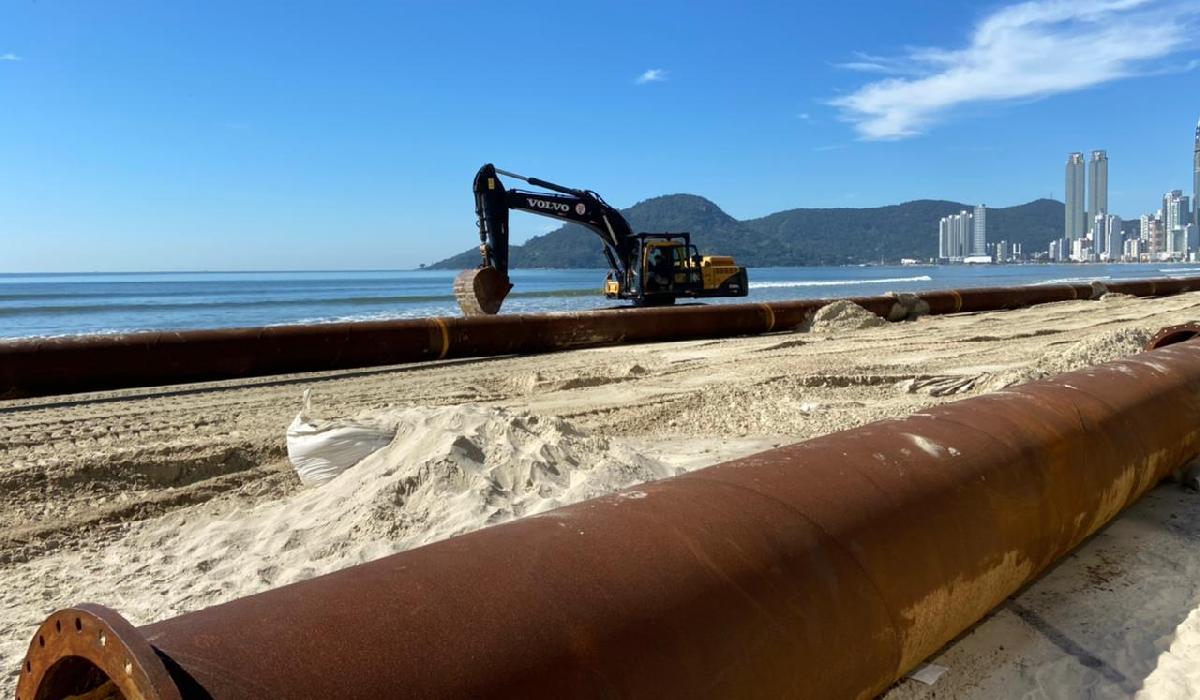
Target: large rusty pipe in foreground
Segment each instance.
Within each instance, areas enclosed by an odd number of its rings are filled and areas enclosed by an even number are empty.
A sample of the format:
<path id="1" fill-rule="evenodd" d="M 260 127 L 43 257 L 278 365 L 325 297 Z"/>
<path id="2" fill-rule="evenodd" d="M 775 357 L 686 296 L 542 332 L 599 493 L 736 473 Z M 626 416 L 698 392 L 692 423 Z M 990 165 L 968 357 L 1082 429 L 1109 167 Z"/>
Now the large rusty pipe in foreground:
<path id="1" fill-rule="evenodd" d="M 1172 471 L 1200 453 L 1200 342 L 1182 342 L 1116 362 L 792 445 L 443 541 L 346 570 L 134 629 L 111 610 L 95 607 L 70 608 L 51 615 L 34 634 L 19 680 L 18 700 L 49 700 L 112 680 L 127 697 L 172 698 L 352 697 L 741 697 L 864 698 L 878 694 L 1076 546 Z"/>
<path id="2" fill-rule="evenodd" d="M 0 399 L 144 386 L 367 367 L 440 359 L 544 352 L 590 346 L 750 335 L 802 328 L 828 299 L 778 302 L 462 318 L 427 318 L 395 321 L 149 333 L 22 340 L 0 343 Z M 892 321 L 920 313 L 934 314 L 1018 308 L 1048 302 L 1093 298 L 1098 290 L 1089 284 L 1031 286 L 933 291 L 907 295 L 852 298 L 857 304 Z M 1166 295 L 1200 288 L 1200 278 L 1112 282 L 1106 289 L 1144 296 Z"/>

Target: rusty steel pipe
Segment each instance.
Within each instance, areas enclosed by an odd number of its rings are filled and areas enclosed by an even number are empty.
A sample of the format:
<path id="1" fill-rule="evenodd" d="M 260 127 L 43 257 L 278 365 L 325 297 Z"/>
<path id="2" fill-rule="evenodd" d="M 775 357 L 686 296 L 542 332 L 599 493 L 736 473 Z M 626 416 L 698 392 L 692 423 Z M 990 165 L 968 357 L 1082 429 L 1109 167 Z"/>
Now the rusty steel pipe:
<path id="1" fill-rule="evenodd" d="M 428 318 L 392 321 L 90 336 L 0 342 L 0 399 L 295 373 L 370 367 L 441 359 L 545 352 L 590 346 L 750 335 L 803 328 L 819 308 L 833 300 L 821 299 L 759 303 L 460 318 Z M 1086 283 L 935 291 L 850 299 L 868 310 L 892 321 L 927 313 L 935 314 L 1020 308 L 1041 303 L 1095 298 L 1103 287 Z M 1144 296 L 1172 294 L 1200 288 L 1200 278 L 1115 282 L 1106 289 Z"/>
<path id="2" fill-rule="evenodd" d="M 1145 350 L 1155 350 L 1173 344 L 1192 340 L 1200 335 L 1200 323 L 1190 322 L 1160 329 L 1144 346 Z"/>
<path id="3" fill-rule="evenodd" d="M 127 697 L 174 698 L 348 697 L 737 697 L 868 698 L 882 691 L 1076 546 L 1172 471 L 1200 453 L 1200 342 L 1182 342 L 1115 362 L 807 441 L 449 539 L 352 568 L 134 629 L 112 610 L 86 605 L 53 613 L 33 635 L 17 688 L 17 700 L 50 700 L 110 682 Z"/>

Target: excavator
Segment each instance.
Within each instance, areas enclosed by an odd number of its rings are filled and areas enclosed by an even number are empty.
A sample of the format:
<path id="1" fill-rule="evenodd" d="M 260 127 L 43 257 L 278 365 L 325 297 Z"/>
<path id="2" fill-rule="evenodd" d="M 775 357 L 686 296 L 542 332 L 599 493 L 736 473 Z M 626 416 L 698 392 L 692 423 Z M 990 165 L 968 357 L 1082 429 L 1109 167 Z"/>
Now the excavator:
<path id="1" fill-rule="evenodd" d="M 465 316 L 496 314 L 513 286 L 508 276 L 509 254 L 509 210 L 520 210 L 584 226 L 600 237 L 609 269 L 603 290 L 606 298 L 630 300 L 637 306 L 673 305 L 677 298 L 742 297 L 748 294 L 747 272 L 727 256 L 700 256 L 688 233 L 634 233 L 626 219 L 594 191 L 573 189 L 532 177 L 526 177 L 485 164 L 476 174 L 473 185 L 479 229 L 482 263 L 478 268 L 460 273 L 454 283 L 454 294 Z M 548 192 L 505 188 L 499 175 L 520 180 Z"/>

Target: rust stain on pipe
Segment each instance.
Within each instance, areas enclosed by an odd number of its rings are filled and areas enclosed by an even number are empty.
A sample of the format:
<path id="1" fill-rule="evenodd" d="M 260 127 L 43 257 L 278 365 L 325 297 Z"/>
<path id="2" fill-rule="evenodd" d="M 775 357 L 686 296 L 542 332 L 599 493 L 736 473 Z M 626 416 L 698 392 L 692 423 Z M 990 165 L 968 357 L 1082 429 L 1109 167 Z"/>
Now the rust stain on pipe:
<path id="1" fill-rule="evenodd" d="M 700 305 L 661 309 L 623 309 L 573 313 L 516 315 L 464 318 L 432 318 L 379 322 L 128 334 L 115 336 L 89 336 L 0 342 L 0 399 L 295 373 L 368 367 L 451 358 L 537 353 L 589 346 L 740 336 L 804 328 L 818 309 L 832 300 L 819 299 L 730 305 Z M 894 296 L 858 297 L 850 300 L 891 321 L 918 315 L 1012 309 L 1043 303 L 1094 298 L 1098 289 L 1086 284 L 1053 285 L 935 291 Z M 1107 283 L 1107 290 L 1145 296 L 1173 294 L 1200 288 L 1200 278 Z"/>
<path id="2" fill-rule="evenodd" d="M 34 634 L 18 684 L 17 700 L 61 698 L 46 690 L 115 681 L 131 697 L 242 699 L 268 697 L 731 697 L 866 698 L 876 695 L 1058 560 L 1178 466 L 1200 453 L 1200 342 L 1183 342 L 1115 362 L 799 443 L 454 538 L 310 580 L 131 630 L 111 611 L 93 607 L 87 625 L 122 629 L 109 648 L 74 633 L 74 609 L 53 614 Z M 114 680 L 114 662 L 128 658 L 133 670 Z"/>

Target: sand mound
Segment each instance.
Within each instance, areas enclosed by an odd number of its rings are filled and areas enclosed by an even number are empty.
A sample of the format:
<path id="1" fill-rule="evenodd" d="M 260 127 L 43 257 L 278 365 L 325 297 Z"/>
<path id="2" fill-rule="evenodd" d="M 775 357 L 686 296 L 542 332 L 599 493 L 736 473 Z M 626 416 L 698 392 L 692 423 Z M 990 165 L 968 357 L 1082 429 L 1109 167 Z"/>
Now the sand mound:
<path id="1" fill-rule="evenodd" d="M 119 608 L 137 624 L 166 617 L 332 571 L 465 532 L 608 493 L 631 485 L 672 475 L 674 470 L 621 444 L 580 432 L 564 421 L 509 412 L 503 409 L 469 405 L 437 408 L 413 408 L 381 414 L 380 419 L 398 428 L 395 440 L 324 485 L 254 507 L 209 504 L 131 527 L 126 537 L 108 547 L 82 555 L 82 562 L 46 561 L 47 586 L 65 599 L 101 602 Z M 122 570 L 124 576 L 100 588 L 89 575 L 59 576 L 81 565 L 101 571 Z"/>
<path id="2" fill-rule="evenodd" d="M 879 326 L 886 324 L 886 320 L 847 300 L 837 300 L 818 309 L 813 318 L 810 330 L 816 332 L 848 331 Z"/>
<path id="3" fill-rule="evenodd" d="M 625 382 L 650 374 L 651 370 L 635 362 L 631 362 L 603 366 L 584 371 L 575 368 L 566 376 L 550 376 L 541 372 L 521 373 L 510 379 L 508 385 L 518 392 L 525 394 L 540 392 L 590 388 Z"/>
<path id="4" fill-rule="evenodd" d="M 1106 333 L 1086 338 L 1064 348 L 1046 352 L 1027 367 L 994 376 L 986 385 L 988 391 L 1024 383 L 1061 373 L 1073 371 L 1101 364 L 1142 352 L 1145 345 L 1154 334 L 1144 328 L 1121 328 Z"/>

